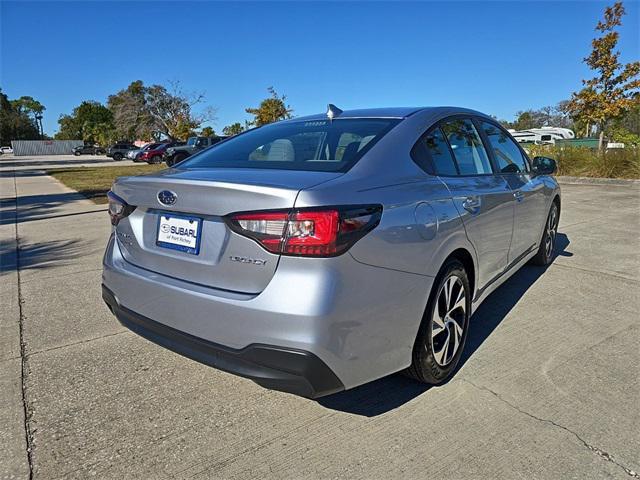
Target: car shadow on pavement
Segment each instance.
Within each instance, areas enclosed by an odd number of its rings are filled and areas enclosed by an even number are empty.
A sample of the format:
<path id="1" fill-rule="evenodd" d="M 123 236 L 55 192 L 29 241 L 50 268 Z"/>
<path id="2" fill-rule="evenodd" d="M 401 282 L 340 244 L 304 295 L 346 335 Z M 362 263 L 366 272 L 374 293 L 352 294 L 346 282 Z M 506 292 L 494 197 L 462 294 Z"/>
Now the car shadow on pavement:
<path id="1" fill-rule="evenodd" d="M 52 165 L 65 165 L 92 164 L 114 162 L 114 160 L 106 156 L 97 158 L 94 157 L 90 158 L 85 157 L 84 160 L 81 156 L 76 159 L 64 159 L 42 160 L 27 160 L 21 161 L 17 160 L 11 161 L 4 161 L 0 162 L 0 166 L 9 168 L 22 167 L 37 167 L 39 166 L 48 167 Z"/>
<path id="2" fill-rule="evenodd" d="M 93 213 L 97 211 L 107 211 L 106 207 L 100 210 L 92 209 L 85 211 L 62 214 L 56 214 L 55 209 L 66 205 L 70 202 L 87 199 L 86 195 L 76 192 L 66 192 L 63 193 L 23 196 L 19 197 L 18 213 L 17 223 L 22 223 L 30 221 L 69 216 L 80 215 L 86 213 Z M 16 223 L 16 198 L 8 198 L 4 199 L 0 199 L 0 225 L 3 225 Z"/>
<path id="3" fill-rule="evenodd" d="M 82 255 L 86 255 L 86 245 L 82 242 L 78 240 L 71 240 L 42 242 L 33 244 L 27 244 L 21 238 L 19 251 L 16 251 L 16 245 L 15 241 L 0 240 L 0 276 L 16 271 L 19 267 L 20 270 L 31 269 L 44 269 L 49 267 L 66 265 L 72 263 L 74 259 Z"/>
<path id="4" fill-rule="evenodd" d="M 320 398 L 316 401 L 325 408 L 368 417 L 378 416 L 395 409 L 436 387 L 425 385 L 405 376 L 400 372 L 346 391 Z M 467 362 L 519 301 L 525 293 L 545 272 L 547 267 L 527 266 L 522 268 L 487 298 L 473 315 L 465 347 L 457 369 L 458 370 Z M 570 242 L 566 234 L 558 233 L 555 256 L 571 256 L 574 255 L 566 250 Z"/>

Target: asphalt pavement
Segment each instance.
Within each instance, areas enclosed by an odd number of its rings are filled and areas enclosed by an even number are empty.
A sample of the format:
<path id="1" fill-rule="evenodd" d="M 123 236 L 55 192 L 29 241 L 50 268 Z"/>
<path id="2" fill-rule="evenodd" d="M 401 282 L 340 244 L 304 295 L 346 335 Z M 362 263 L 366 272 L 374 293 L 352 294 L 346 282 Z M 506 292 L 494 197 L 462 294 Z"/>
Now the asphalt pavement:
<path id="1" fill-rule="evenodd" d="M 39 171 L 21 171 L 18 166 L 0 173 L 0 240 L 2 269 L 0 283 L 0 478 L 201 478 L 234 479 L 259 478 L 383 479 L 574 478 L 640 478 L 639 338 L 640 276 L 640 185 L 564 185 L 557 257 L 549 268 L 525 267 L 490 297 L 474 316 L 462 365 L 454 379 L 440 388 L 427 388 L 398 374 L 316 401 L 263 389 L 250 381 L 200 365 L 154 345 L 122 328 L 100 300 L 101 258 L 110 228 L 104 205 L 95 205 Z"/>

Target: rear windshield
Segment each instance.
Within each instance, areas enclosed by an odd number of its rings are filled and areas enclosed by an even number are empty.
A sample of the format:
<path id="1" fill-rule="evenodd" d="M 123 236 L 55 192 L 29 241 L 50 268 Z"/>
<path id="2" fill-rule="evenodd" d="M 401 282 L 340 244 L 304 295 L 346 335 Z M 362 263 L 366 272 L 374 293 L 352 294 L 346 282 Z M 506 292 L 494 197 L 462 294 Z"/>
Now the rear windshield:
<path id="1" fill-rule="evenodd" d="M 372 119 L 336 119 L 332 122 L 328 120 L 289 122 L 276 123 L 255 129 L 231 138 L 187 159 L 176 167 L 181 169 L 202 168 L 237 168 L 282 169 L 308 171 L 327 171 L 331 172 L 346 171 L 358 161 L 377 141 L 401 120 L 373 118 Z"/>

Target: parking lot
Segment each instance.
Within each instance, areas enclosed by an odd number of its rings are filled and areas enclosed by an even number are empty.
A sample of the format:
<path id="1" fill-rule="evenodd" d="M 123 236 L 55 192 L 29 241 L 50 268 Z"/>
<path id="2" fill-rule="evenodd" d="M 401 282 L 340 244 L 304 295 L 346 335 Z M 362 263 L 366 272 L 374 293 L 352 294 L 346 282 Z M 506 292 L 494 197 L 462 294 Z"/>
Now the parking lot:
<path id="1" fill-rule="evenodd" d="M 472 319 L 471 331 L 460 371 L 448 385 L 429 389 L 397 374 L 349 391 L 314 401 L 264 389 L 247 380 L 205 367 L 147 342 L 121 327 L 101 301 L 101 256 L 111 227 L 104 206 L 91 203 L 40 171 L 14 165 L 0 173 L 0 245 L 2 260 L 0 287 L 0 478 L 90 478 L 386 478 L 621 478 L 640 478 L 639 340 L 640 276 L 640 185 L 564 184 L 557 257 L 549 268 L 525 267 L 489 298 Z"/>

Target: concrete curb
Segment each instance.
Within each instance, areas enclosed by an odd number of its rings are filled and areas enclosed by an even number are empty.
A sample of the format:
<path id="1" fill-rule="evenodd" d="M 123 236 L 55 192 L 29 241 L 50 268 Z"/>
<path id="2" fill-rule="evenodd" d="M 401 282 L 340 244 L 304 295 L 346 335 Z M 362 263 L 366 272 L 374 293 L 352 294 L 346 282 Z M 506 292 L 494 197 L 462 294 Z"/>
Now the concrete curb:
<path id="1" fill-rule="evenodd" d="M 556 179 L 561 184 L 582 184 L 605 185 L 640 185 L 640 180 L 632 179 L 605 178 L 583 177 L 561 176 L 557 176 Z"/>

